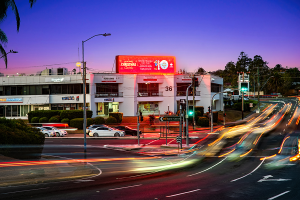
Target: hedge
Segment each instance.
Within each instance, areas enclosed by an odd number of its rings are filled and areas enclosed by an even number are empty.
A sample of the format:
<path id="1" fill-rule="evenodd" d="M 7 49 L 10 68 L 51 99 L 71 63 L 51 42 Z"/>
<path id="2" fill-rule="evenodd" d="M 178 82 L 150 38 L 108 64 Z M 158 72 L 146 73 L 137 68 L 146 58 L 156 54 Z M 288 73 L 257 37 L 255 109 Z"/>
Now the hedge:
<path id="1" fill-rule="evenodd" d="M 39 119 L 39 123 L 48 123 L 48 121 L 49 121 L 47 117 L 43 117 Z"/>
<path id="2" fill-rule="evenodd" d="M 117 121 L 117 123 L 121 123 L 123 118 L 123 113 L 117 112 L 113 112 L 115 113 L 109 113 L 109 117 L 114 117 Z"/>
<path id="3" fill-rule="evenodd" d="M 97 117 L 95 118 L 94 119 L 94 123 L 97 124 L 105 124 L 105 119 L 102 117 Z"/>
<path id="4" fill-rule="evenodd" d="M 58 118 L 54 116 L 50 118 L 49 121 L 50 123 L 55 122 L 60 122 L 59 118 Z"/>
<path id="5" fill-rule="evenodd" d="M 31 123 L 39 123 L 39 117 L 34 117 L 31 119 Z"/>
<path id="6" fill-rule="evenodd" d="M 83 118 L 76 118 L 71 120 L 70 121 L 70 126 L 75 128 L 82 129 L 83 129 Z M 93 119 L 91 118 L 87 118 L 87 124 L 85 125 L 90 126 L 92 123 L 93 125 Z"/>
<path id="7" fill-rule="evenodd" d="M 197 125 L 203 127 L 209 127 L 209 119 L 205 117 L 199 117 L 197 121 Z"/>
<path id="8" fill-rule="evenodd" d="M 70 120 L 67 118 L 65 118 L 60 121 L 63 123 L 68 123 L 69 125 Z"/>
<path id="9" fill-rule="evenodd" d="M 43 150 L 43 146 L 45 138 L 44 134 L 38 129 L 32 128 L 26 124 L 23 120 L 18 119 L 18 120 L 14 119 L 10 120 L 5 118 L 0 118 L 0 154 L 10 157 L 21 159 L 35 159 L 40 158 Z M 10 145 L 15 145 L 19 148 L 14 148 Z M 27 145 L 31 147 L 25 147 L 21 145 Z"/>
<path id="10" fill-rule="evenodd" d="M 54 116 L 55 116 L 60 119 L 62 119 L 67 118 L 71 120 L 71 119 L 78 118 L 83 118 L 83 110 L 39 110 L 37 111 L 30 111 L 28 114 L 28 121 L 31 122 L 32 118 L 35 117 L 41 118 L 42 117 L 46 117 L 49 119 Z M 88 110 L 86 111 L 87 115 L 87 118 L 91 118 L 92 116 L 92 111 Z"/>
<path id="11" fill-rule="evenodd" d="M 34 117 L 39 117 L 37 118 L 46 117 L 49 119 L 53 116 L 58 115 L 60 115 L 60 112 L 62 111 L 58 110 L 39 110 L 35 111 L 30 111 L 28 114 L 28 121 L 31 122 L 31 119 Z"/>
<path id="12" fill-rule="evenodd" d="M 117 123 L 117 119 L 115 117 L 111 117 L 111 116 L 107 118 L 105 124 L 116 124 Z"/>

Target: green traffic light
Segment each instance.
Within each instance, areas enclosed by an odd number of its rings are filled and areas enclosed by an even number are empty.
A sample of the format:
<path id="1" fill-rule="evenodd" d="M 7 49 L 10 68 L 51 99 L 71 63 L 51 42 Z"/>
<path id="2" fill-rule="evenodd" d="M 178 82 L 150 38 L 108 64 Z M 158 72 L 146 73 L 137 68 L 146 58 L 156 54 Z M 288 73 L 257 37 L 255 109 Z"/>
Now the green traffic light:
<path id="1" fill-rule="evenodd" d="M 191 111 L 190 110 L 189 115 L 193 115 L 193 112 Z"/>

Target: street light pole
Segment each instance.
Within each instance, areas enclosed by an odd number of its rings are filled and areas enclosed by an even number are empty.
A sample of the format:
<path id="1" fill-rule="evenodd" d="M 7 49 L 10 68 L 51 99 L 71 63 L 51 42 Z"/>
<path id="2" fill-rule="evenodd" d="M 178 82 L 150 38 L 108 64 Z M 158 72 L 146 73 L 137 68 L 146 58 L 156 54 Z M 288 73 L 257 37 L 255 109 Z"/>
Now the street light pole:
<path id="1" fill-rule="evenodd" d="M 107 36 L 111 36 L 111 34 L 109 33 L 106 33 L 102 34 L 98 34 L 91 37 L 86 40 L 82 41 L 82 55 L 83 73 L 83 118 L 84 116 L 83 124 L 84 142 L 84 151 L 86 154 L 86 64 L 84 60 L 84 43 L 93 38 L 94 37 L 101 35 L 105 37 Z"/>
<path id="2" fill-rule="evenodd" d="M 189 88 L 193 85 L 192 84 L 188 86 L 186 92 L 186 117 L 185 115 L 186 119 L 186 144 L 188 148 L 189 145 L 189 140 L 188 125 L 188 104 L 189 106 L 188 101 L 188 92 Z"/>

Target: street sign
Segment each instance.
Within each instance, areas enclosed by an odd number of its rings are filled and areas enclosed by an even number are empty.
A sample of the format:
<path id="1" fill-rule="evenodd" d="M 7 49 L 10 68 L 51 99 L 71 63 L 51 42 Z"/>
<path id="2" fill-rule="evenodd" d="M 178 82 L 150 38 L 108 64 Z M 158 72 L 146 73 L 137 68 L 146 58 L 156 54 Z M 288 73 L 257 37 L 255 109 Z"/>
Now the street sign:
<path id="1" fill-rule="evenodd" d="M 163 122 L 164 121 L 180 121 L 180 117 L 178 116 L 166 116 L 162 117 L 159 117 L 159 120 Z"/>
<path id="2" fill-rule="evenodd" d="M 176 139 L 177 143 L 181 143 L 182 138 L 179 136 L 177 136 Z"/>
<path id="3" fill-rule="evenodd" d="M 184 99 L 180 99 L 180 103 L 185 104 L 186 102 L 186 100 Z"/>
<path id="4" fill-rule="evenodd" d="M 253 107 L 253 103 L 249 103 L 249 107 Z"/>

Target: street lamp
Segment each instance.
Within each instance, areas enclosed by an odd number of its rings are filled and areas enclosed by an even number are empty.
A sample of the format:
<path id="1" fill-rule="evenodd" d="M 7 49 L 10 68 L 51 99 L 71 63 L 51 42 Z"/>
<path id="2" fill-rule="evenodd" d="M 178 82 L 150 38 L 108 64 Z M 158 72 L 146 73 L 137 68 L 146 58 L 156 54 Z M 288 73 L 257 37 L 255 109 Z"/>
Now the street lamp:
<path id="1" fill-rule="evenodd" d="M 8 54 L 11 53 L 19 53 L 17 51 L 11 50 L 10 51 L 6 53 L 2 56 L 0 58 L 2 58 Z"/>
<path id="2" fill-rule="evenodd" d="M 83 104 L 84 108 L 84 114 L 83 112 L 84 118 L 83 124 L 84 142 L 84 152 L 86 152 L 86 63 L 84 61 L 84 43 L 93 38 L 101 35 L 105 37 L 107 36 L 111 36 L 111 34 L 109 33 L 106 33 L 102 34 L 97 34 L 91 37 L 86 40 L 82 41 L 82 56 L 83 72 L 83 86 L 84 100 Z"/>

